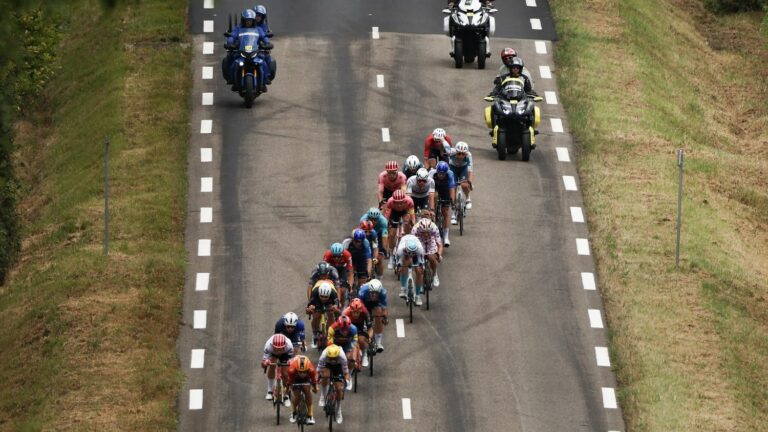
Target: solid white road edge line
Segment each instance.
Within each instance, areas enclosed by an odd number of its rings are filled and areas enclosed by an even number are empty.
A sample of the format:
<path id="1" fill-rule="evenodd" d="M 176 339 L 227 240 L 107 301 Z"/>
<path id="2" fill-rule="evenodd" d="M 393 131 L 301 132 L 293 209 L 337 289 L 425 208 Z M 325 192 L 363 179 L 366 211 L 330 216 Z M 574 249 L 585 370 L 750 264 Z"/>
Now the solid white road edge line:
<path id="1" fill-rule="evenodd" d="M 588 239 L 582 238 L 578 238 L 576 239 L 577 251 L 578 255 L 590 255 Z"/>
<path id="2" fill-rule="evenodd" d="M 411 402 L 410 398 L 402 398 L 403 419 L 408 420 L 412 419 L 411 406 Z"/>
<path id="3" fill-rule="evenodd" d="M 590 326 L 593 328 L 604 328 L 601 315 L 600 310 L 596 309 L 588 309 L 588 313 L 590 322 Z"/>
<path id="4" fill-rule="evenodd" d="M 603 387 L 602 390 L 603 399 L 604 407 L 608 409 L 617 409 L 617 404 L 616 400 L 615 391 L 613 388 L 609 388 Z"/>
<path id="5" fill-rule="evenodd" d="M 570 207 L 572 221 L 576 223 L 582 223 L 584 222 L 584 218 L 582 210 L 580 207 Z"/>
<path id="6" fill-rule="evenodd" d="M 211 177 L 202 177 L 201 180 L 201 192 L 208 193 L 212 192 L 213 186 L 213 178 Z"/>
<path id="7" fill-rule="evenodd" d="M 594 274 L 590 272 L 582 272 L 581 274 L 582 284 L 584 289 L 587 290 L 596 290 L 596 285 L 594 277 Z"/>
<path id="8" fill-rule="evenodd" d="M 193 329 L 205 329 L 207 326 L 207 310 L 195 310 L 193 316 Z"/>
<path id="9" fill-rule="evenodd" d="M 212 223 L 212 208 L 210 207 L 201 207 L 200 212 L 200 223 Z"/>
<path id="10" fill-rule="evenodd" d="M 203 389 L 191 389 L 189 393 L 189 410 L 198 410 L 202 409 L 203 405 Z"/>
<path id="11" fill-rule="evenodd" d="M 563 162 L 570 162 L 570 159 L 568 149 L 564 147 L 556 147 L 556 151 L 558 159 L 558 161 Z"/>
<path id="12" fill-rule="evenodd" d="M 606 367 L 610 367 L 610 361 L 608 349 L 607 347 L 595 347 L 596 361 L 598 366 Z"/>
<path id="13" fill-rule="evenodd" d="M 198 256 L 210 256 L 211 248 L 211 239 L 199 239 L 198 246 Z"/>
<path id="14" fill-rule="evenodd" d="M 196 273 L 196 280 L 195 291 L 207 291 L 209 285 L 210 273 Z"/>
<path id="15" fill-rule="evenodd" d="M 404 320 L 402 319 L 396 319 L 396 333 L 398 338 L 403 338 L 405 337 L 404 326 Z"/>
<path id="16" fill-rule="evenodd" d="M 205 349 L 191 349 L 191 358 L 190 369 L 202 369 L 204 366 L 204 355 Z"/>

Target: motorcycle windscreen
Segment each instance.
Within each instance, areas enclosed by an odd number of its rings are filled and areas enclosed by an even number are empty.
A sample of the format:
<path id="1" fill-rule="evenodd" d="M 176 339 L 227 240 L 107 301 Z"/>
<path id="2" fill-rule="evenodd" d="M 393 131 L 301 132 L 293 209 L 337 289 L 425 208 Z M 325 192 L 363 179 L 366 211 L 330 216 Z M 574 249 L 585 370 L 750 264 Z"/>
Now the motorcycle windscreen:
<path id="1" fill-rule="evenodd" d="M 251 53 L 258 50 L 259 46 L 259 42 L 260 36 L 258 32 L 252 31 L 248 31 L 246 32 L 240 33 L 239 37 L 240 41 L 240 50 L 246 53 Z"/>

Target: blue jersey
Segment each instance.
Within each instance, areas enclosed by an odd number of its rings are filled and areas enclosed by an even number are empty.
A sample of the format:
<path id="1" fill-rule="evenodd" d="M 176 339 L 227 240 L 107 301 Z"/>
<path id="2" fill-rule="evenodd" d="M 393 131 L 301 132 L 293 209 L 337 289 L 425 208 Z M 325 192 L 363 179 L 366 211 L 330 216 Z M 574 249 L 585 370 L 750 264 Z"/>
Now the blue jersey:
<path id="1" fill-rule="evenodd" d="M 432 169 L 429 174 L 430 178 L 434 179 L 435 185 L 435 190 L 440 198 L 444 200 L 449 199 L 450 195 L 450 191 L 456 187 L 453 171 L 449 170 L 446 174 L 448 175 L 442 179 L 438 178 L 436 169 Z"/>
<path id="2" fill-rule="evenodd" d="M 385 308 L 387 307 L 387 293 L 386 289 L 382 288 L 378 300 L 372 300 L 370 291 L 369 284 L 365 283 L 358 291 L 358 296 L 364 303 L 370 312 L 373 307 L 378 306 Z M 368 306 L 371 305 L 371 307 Z"/>
<path id="3" fill-rule="evenodd" d="M 299 319 L 296 326 L 295 330 L 291 333 L 287 332 L 283 317 L 281 318 L 275 323 L 274 333 L 277 334 L 279 333 L 284 335 L 290 339 L 293 344 L 295 344 L 305 339 L 305 329 L 303 320 Z"/>

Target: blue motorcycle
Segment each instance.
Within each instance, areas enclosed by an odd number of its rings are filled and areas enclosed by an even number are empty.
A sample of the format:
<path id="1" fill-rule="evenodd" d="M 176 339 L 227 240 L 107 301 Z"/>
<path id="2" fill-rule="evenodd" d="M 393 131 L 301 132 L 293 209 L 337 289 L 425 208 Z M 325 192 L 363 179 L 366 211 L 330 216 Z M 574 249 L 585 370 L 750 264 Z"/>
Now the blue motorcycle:
<path id="1" fill-rule="evenodd" d="M 240 96 L 244 98 L 246 107 L 251 109 L 254 99 L 262 93 L 260 83 L 266 82 L 267 77 L 260 76 L 265 66 L 265 56 L 271 48 L 271 46 L 264 46 L 257 31 L 244 31 L 239 34 L 239 38 L 240 42 L 234 54 L 234 62 L 232 66 L 233 82 L 233 90 L 238 92 Z"/>

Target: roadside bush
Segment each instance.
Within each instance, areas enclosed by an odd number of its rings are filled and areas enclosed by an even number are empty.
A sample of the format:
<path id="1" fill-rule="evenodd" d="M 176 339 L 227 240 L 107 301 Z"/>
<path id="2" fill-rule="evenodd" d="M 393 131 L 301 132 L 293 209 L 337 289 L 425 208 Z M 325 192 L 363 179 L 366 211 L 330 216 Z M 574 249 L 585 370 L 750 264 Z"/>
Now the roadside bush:
<path id="1" fill-rule="evenodd" d="M 763 10 L 764 7 L 768 6 L 768 0 L 704 0 L 705 6 L 711 10 L 718 13 L 730 13 L 737 12 L 756 11 Z"/>

